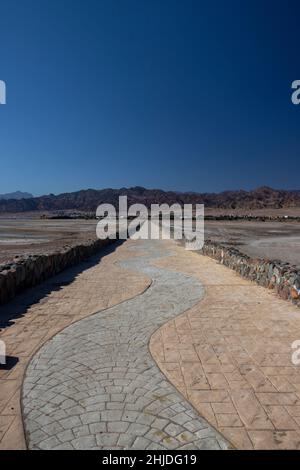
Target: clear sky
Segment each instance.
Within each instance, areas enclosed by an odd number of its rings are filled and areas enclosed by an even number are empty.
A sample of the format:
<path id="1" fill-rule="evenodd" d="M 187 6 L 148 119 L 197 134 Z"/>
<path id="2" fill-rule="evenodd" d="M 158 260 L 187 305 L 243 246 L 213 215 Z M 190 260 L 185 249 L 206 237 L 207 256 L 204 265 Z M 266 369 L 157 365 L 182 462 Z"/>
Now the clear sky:
<path id="1" fill-rule="evenodd" d="M 7 105 L 0 105 L 0 193 L 18 190 L 29 191 L 36 195 L 92 188 L 117 187 L 138 185 L 154 188 L 201 191 L 219 191 L 227 189 L 250 189 L 264 184 L 279 188 L 299 189 L 300 107 L 291 103 L 291 82 L 300 78 L 299 36 L 300 32 L 300 1 L 232 0 L 213 1 L 186 0 L 0 0 L 0 78 L 7 84 Z"/>

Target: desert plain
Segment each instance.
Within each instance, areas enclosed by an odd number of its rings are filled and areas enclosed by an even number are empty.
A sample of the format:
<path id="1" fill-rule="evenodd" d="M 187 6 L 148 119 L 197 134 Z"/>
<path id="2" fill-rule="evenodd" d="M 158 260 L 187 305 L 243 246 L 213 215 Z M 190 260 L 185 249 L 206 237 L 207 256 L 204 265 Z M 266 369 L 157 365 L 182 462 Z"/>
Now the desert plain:
<path id="1" fill-rule="evenodd" d="M 13 214 L 0 217 L 0 263 L 10 262 L 15 256 L 31 254 L 37 254 L 50 252 L 58 250 L 67 245 L 71 245 L 96 238 L 96 230 L 97 220 L 71 219 L 45 219 L 36 214 L 20 215 Z M 256 220 L 205 220 L 204 229 L 205 238 L 232 246 L 251 257 L 256 258 L 264 258 L 281 261 L 300 266 L 300 223 L 296 220 Z M 267 215 L 275 217 L 273 213 Z"/>

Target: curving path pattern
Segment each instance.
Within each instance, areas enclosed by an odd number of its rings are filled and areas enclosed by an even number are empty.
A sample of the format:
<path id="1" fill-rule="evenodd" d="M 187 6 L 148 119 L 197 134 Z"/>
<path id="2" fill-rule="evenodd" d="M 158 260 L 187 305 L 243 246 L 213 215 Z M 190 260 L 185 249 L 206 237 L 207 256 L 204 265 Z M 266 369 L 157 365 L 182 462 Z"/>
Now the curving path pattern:
<path id="1" fill-rule="evenodd" d="M 119 263 L 122 267 L 144 273 L 152 279 L 152 285 L 141 295 L 79 321 L 68 327 L 43 346 L 29 364 L 23 384 L 22 398 L 23 416 L 28 447 L 34 449 L 227 449 L 229 445 L 222 436 L 203 419 L 177 390 L 169 383 L 152 358 L 148 345 L 151 335 L 164 323 L 190 308 L 202 298 L 204 292 L 197 278 L 151 265 L 155 260 L 172 254 L 161 241 L 137 241 L 132 249 L 143 251 L 141 255 Z"/>

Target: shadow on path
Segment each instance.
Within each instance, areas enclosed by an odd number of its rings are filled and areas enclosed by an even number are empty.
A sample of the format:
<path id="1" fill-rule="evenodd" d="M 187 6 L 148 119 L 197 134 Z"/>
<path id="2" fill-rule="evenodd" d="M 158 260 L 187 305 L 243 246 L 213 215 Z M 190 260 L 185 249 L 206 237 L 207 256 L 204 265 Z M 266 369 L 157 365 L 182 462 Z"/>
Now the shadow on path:
<path id="1" fill-rule="evenodd" d="M 48 279 L 42 283 L 34 287 L 30 288 L 19 294 L 12 300 L 6 304 L 0 306 L 0 331 L 13 325 L 15 319 L 19 318 L 25 315 L 27 311 L 31 306 L 47 296 L 54 291 L 58 291 L 75 280 L 77 276 L 86 270 L 98 264 L 101 260 L 101 259 L 115 251 L 125 240 L 116 240 L 116 242 L 101 249 L 97 254 L 93 255 L 85 260 L 74 266 L 66 269 L 60 273 Z"/>

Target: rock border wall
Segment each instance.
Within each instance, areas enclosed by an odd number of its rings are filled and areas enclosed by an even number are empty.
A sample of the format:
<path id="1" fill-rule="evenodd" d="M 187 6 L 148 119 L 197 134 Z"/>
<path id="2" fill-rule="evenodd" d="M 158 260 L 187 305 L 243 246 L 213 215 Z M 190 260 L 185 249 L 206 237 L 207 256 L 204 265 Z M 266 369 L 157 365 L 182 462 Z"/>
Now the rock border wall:
<path id="1" fill-rule="evenodd" d="M 288 300 L 300 307 L 300 269 L 287 263 L 282 263 L 279 261 L 275 261 L 264 259 L 257 259 L 251 258 L 234 247 L 229 247 L 207 239 L 200 253 L 217 260 L 222 264 L 237 272 L 242 277 L 255 282 L 259 285 L 270 289 L 274 289 L 279 296 L 285 300 Z"/>
<path id="2" fill-rule="evenodd" d="M 116 240 L 107 239 L 90 241 L 47 254 L 35 255 L 30 255 L 14 259 L 11 263 L 0 264 L 0 305 L 5 303 L 12 299 L 20 292 L 27 288 L 37 285 L 67 268 L 73 266 L 95 254 L 104 247 L 114 242 Z M 207 239 L 200 253 L 215 259 L 224 265 L 237 272 L 242 277 L 255 282 L 259 285 L 270 289 L 274 289 L 279 296 L 285 300 L 290 300 L 300 308 L 300 270 L 295 266 L 277 261 L 251 258 L 234 247 L 229 247 Z"/>
<path id="3" fill-rule="evenodd" d="M 90 240 L 74 246 L 69 246 L 57 251 L 46 254 L 21 256 L 15 259 L 10 263 L 0 264 L 0 305 L 5 303 L 14 298 L 20 292 L 27 288 L 32 287 L 59 273 L 65 269 L 75 265 L 100 251 L 104 247 L 116 241 L 109 238 L 105 240 Z"/>

